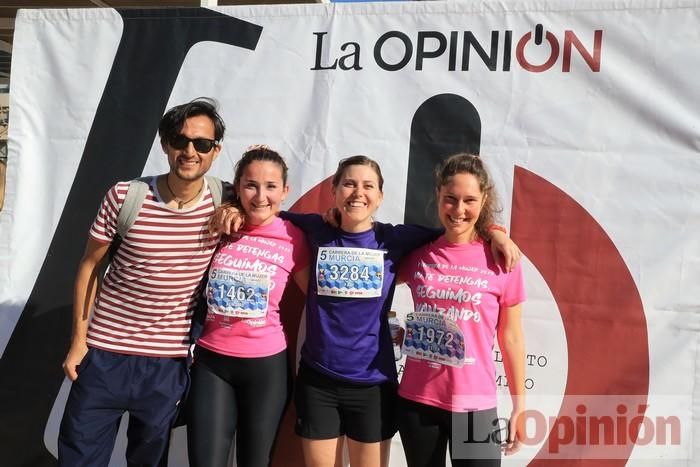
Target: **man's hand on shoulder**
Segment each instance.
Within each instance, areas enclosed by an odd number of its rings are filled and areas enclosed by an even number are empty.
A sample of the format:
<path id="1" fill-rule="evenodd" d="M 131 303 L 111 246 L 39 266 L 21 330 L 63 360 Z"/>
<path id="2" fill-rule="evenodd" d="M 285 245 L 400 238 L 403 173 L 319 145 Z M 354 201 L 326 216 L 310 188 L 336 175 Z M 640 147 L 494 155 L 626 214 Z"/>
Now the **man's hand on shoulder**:
<path id="1" fill-rule="evenodd" d="M 230 203 L 224 203 L 216 209 L 209 222 L 208 228 L 211 235 L 215 235 L 224 234 L 229 235 L 233 232 L 237 232 L 241 228 L 245 221 L 245 217 L 242 211 L 236 206 Z"/>

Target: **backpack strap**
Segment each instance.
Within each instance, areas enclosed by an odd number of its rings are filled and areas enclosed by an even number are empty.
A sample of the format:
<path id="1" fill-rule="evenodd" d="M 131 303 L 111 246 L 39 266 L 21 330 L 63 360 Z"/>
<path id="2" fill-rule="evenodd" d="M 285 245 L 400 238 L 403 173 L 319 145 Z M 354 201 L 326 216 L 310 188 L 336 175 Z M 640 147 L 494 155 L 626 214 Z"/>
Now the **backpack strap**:
<path id="1" fill-rule="evenodd" d="M 223 184 L 222 180 L 216 177 L 212 176 L 205 176 L 212 198 L 214 208 L 217 208 L 221 205 L 223 196 Z"/>
<path id="2" fill-rule="evenodd" d="M 153 179 L 152 175 L 131 180 L 117 219 L 117 234 L 124 238 L 126 234 L 133 225 L 147 195 L 148 189 Z M 211 176 L 205 176 L 212 197 L 212 201 L 215 208 L 221 206 L 223 195 L 223 183 L 221 179 Z"/>
<path id="3" fill-rule="evenodd" d="M 129 182 L 129 187 L 119 212 L 117 220 L 117 234 L 123 239 L 126 234 L 133 225 L 146 197 L 149 186 L 154 177 L 148 176 L 135 179 Z"/>

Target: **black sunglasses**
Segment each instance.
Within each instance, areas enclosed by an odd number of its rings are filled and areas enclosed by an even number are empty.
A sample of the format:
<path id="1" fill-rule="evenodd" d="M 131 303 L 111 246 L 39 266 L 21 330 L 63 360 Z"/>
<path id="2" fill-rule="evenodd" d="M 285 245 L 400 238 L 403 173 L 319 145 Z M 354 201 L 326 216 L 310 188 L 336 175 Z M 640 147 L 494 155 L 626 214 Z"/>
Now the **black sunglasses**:
<path id="1" fill-rule="evenodd" d="M 181 134 L 179 134 L 169 140 L 169 145 L 174 148 L 180 150 L 185 149 L 191 141 L 195 150 L 199 153 L 209 153 L 217 144 L 216 140 L 204 138 L 197 138 L 191 139 Z"/>

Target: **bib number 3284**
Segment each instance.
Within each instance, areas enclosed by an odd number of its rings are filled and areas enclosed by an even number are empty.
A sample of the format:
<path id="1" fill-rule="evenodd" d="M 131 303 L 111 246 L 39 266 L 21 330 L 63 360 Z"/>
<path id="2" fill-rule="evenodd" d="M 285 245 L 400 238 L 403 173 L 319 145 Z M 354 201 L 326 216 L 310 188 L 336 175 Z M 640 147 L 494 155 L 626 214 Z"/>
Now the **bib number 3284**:
<path id="1" fill-rule="evenodd" d="M 328 296 L 362 298 L 381 297 L 384 272 L 384 252 L 380 250 L 357 248 L 335 247 L 320 247 L 318 252 L 316 274 L 318 294 Z"/>

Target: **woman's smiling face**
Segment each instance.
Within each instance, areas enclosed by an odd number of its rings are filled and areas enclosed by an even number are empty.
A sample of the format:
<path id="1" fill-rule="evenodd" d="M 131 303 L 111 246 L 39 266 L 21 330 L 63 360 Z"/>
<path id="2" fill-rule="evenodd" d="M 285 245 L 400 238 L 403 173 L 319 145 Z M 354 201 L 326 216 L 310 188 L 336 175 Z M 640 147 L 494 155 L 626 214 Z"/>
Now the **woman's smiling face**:
<path id="1" fill-rule="evenodd" d="M 372 216 L 379 207 L 383 199 L 383 194 L 380 187 L 380 183 L 378 175 L 373 168 L 367 165 L 349 165 L 344 170 L 337 184 L 333 189 L 336 207 L 340 212 L 342 221 L 341 228 L 346 231 L 357 232 L 368 230 L 372 227 Z"/>
<path id="2" fill-rule="evenodd" d="M 438 203 L 438 216 L 445 229 L 445 238 L 452 243 L 463 243 L 477 239 L 477 233 L 475 229 L 475 225 L 479 217 L 486 198 L 481 189 L 477 177 L 468 173 L 459 173 L 450 177 L 445 184 L 440 187 L 437 193 Z"/>
<path id="3" fill-rule="evenodd" d="M 255 160 L 248 164 L 244 169 L 236 188 L 241 204 L 246 216 L 246 223 L 253 225 L 266 225 L 273 221 L 288 193 L 288 186 L 284 183 L 282 169 L 279 165 L 271 161 L 265 161 Z"/>

